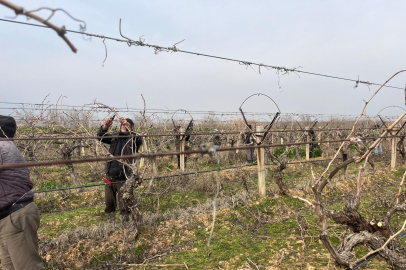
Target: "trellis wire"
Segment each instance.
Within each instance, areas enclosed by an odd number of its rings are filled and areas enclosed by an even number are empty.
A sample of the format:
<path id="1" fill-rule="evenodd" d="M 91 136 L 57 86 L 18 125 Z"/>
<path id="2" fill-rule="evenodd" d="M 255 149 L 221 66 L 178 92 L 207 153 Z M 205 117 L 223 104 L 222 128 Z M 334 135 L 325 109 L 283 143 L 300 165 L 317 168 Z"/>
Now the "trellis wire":
<path id="1" fill-rule="evenodd" d="M 156 54 L 157 52 L 164 51 L 179 52 L 183 53 L 190 54 L 234 62 L 238 62 L 239 64 L 249 66 L 254 65 L 258 66 L 260 72 L 260 66 L 276 70 L 279 76 L 279 72 L 283 72 L 283 74 L 287 74 L 290 72 L 299 73 L 323 77 L 328 78 L 341 80 L 355 82 L 357 87 L 359 84 L 382 86 L 382 84 L 374 83 L 367 81 L 360 81 L 359 78 L 357 80 L 336 76 L 300 70 L 297 68 L 288 68 L 284 67 L 267 65 L 262 63 L 257 63 L 246 61 L 229 58 L 206 54 L 182 50 L 178 49 L 176 46 L 179 42 L 170 47 L 166 47 L 144 43 L 145 42 L 141 38 L 137 41 L 132 40 L 123 36 L 126 40 L 116 38 L 108 37 L 104 35 L 100 35 L 88 33 L 82 31 L 66 30 L 67 32 L 99 38 L 113 40 L 119 42 L 125 42 L 129 46 L 138 46 L 154 48 Z M 0 19 L 0 21 L 25 25 L 46 28 L 50 28 L 50 27 L 42 25 L 28 23 L 15 21 L 12 20 Z M 396 89 L 405 90 L 405 88 L 401 87 L 392 86 L 384 85 L 384 87 Z M 121 18 L 120 20 L 120 29 L 121 27 Z"/>
<path id="2" fill-rule="evenodd" d="M 200 171 L 185 173 L 170 175 L 153 177 L 149 178 L 143 178 L 143 181 L 154 180 L 169 178 L 183 176 L 200 174 L 218 171 L 223 171 L 227 170 L 243 168 L 246 167 L 257 166 L 257 164 L 244 164 L 246 165 L 236 166 L 230 167 L 217 169 Z M 41 193 L 61 191 L 66 190 L 86 188 L 102 186 L 105 186 L 109 184 L 105 183 L 102 183 L 100 184 L 85 185 L 79 186 L 69 187 L 54 189 L 48 189 L 44 190 L 32 191 L 35 193 Z M 294 164 L 313 163 L 322 162 L 331 160 L 331 158 L 327 159 L 322 159 L 306 161 L 288 162 L 286 163 L 289 164 Z M 116 181 L 118 182 L 113 182 L 111 183 L 112 185 L 125 183 L 125 181 Z M 270 166 L 274 166 L 274 164 L 266 164 L 264 165 Z"/>

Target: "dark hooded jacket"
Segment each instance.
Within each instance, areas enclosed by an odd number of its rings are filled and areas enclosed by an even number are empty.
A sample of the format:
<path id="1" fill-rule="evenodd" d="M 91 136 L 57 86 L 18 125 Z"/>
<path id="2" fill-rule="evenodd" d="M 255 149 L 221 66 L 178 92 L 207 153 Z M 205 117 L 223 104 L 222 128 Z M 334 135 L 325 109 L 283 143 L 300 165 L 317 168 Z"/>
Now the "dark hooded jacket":
<path id="1" fill-rule="evenodd" d="M 213 135 L 213 145 L 217 145 L 220 146 L 221 144 L 221 138 L 219 133 L 217 133 Z"/>
<path id="2" fill-rule="evenodd" d="M 21 202 L 33 199 L 34 195 L 32 191 L 33 183 L 31 182 L 28 168 L 15 168 L 11 169 L 5 169 L 0 172 L 0 211 L 16 202 Z M 0 141 L 0 164 L 2 165 L 14 163 L 24 163 L 26 161 L 12 141 Z M 0 116 L 0 138 L 13 138 L 16 131 L 16 124 L 14 118 L 7 116 Z"/>
<path id="3" fill-rule="evenodd" d="M 183 135 L 184 137 L 185 145 L 185 149 L 186 151 L 190 150 L 190 145 L 189 141 L 191 136 L 190 133 L 193 132 L 193 120 L 192 120 L 186 129 L 185 135 Z M 180 149 L 180 140 L 181 136 L 180 135 L 176 135 L 175 138 L 175 147 L 178 152 Z M 179 133 L 179 130 L 181 126 L 176 126 L 174 130 L 175 133 Z"/>
<path id="4" fill-rule="evenodd" d="M 101 126 L 97 134 L 97 135 L 102 143 L 110 144 L 109 153 L 115 156 L 127 155 L 131 155 L 137 152 L 142 144 L 142 137 L 128 138 L 115 138 L 112 136 L 127 136 L 131 133 L 125 132 L 111 133 L 107 133 L 107 131 L 103 130 L 103 126 Z M 125 175 L 129 176 L 132 173 L 129 167 L 125 166 L 116 160 L 106 162 L 105 173 L 110 176 L 117 179 L 125 179 Z M 126 160 L 127 163 L 131 162 L 131 160 Z"/>
<path id="5" fill-rule="evenodd" d="M 241 136 L 243 143 L 247 145 L 251 145 L 254 144 L 254 139 L 252 135 L 252 132 L 251 131 L 247 131 L 245 132 L 241 135 Z"/>
<path id="6" fill-rule="evenodd" d="M 309 140 L 310 141 L 316 141 L 316 135 L 314 131 L 315 130 L 311 130 L 308 132 Z"/>

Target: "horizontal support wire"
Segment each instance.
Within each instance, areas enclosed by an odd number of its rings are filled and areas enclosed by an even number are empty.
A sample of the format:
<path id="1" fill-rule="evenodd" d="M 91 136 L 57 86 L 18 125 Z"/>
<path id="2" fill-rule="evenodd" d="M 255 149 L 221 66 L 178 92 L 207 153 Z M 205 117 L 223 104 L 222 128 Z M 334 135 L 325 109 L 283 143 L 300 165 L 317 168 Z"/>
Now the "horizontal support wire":
<path id="1" fill-rule="evenodd" d="M 147 137 L 164 137 L 179 136 L 179 133 L 173 133 L 143 134 L 142 131 L 138 134 L 128 135 L 120 135 L 98 136 L 93 136 L 61 137 L 53 137 L 49 136 L 45 137 L 23 138 L 0 138 L 0 141 L 31 141 L 54 140 L 68 140 L 91 139 L 121 138 Z M 221 135 L 227 135 L 245 133 L 240 131 L 216 131 L 218 132 L 190 133 L 185 132 L 185 135 L 198 136 L 202 136 L 206 135 L 209 136 L 218 134 Z M 271 134 L 272 133 L 302 132 L 306 132 L 310 129 L 288 129 L 286 130 L 272 130 Z M 353 130 L 350 128 L 334 128 L 330 129 L 313 129 L 313 131 L 318 132 L 341 131 L 346 131 Z M 359 132 L 371 130 L 375 130 L 377 128 L 360 128 L 355 131 Z M 257 133 L 253 131 L 249 133 Z M 393 131 L 398 131 L 394 129 Z"/>
<path id="2" fill-rule="evenodd" d="M 143 41 L 137 41 L 127 40 L 109 37 L 102 35 L 93 34 L 80 31 L 66 30 L 66 32 L 89 36 L 103 39 L 107 39 L 119 42 L 123 42 L 129 45 L 140 46 L 145 47 L 154 48 L 156 52 L 163 51 L 167 51 L 178 52 L 200 56 L 212 58 L 229 61 L 236 62 L 240 64 L 249 66 L 254 65 L 258 66 L 260 68 L 261 66 L 279 71 L 286 73 L 292 72 L 305 74 L 324 77 L 326 78 L 342 80 L 347 81 L 358 83 L 369 85 L 382 86 L 395 89 L 405 90 L 405 88 L 401 87 L 392 86 L 379 84 L 366 81 L 361 81 L 358 79 L 351 79 L 337 76 L 329 75 L 301 70 L 295 68 L 291 69 L 283 67 L 273 66 L 260 63 L 257 63 L 240 60 L 212 55 L 199 53 L 188 51 L 178 49 L 175 45 L 170 47 L 166 47 L 144 43 Z M 28 23 L 15 21 L 14 20 L 0 19 L 0 21 L 25 25 L 44 28 L 50 28 L 50 27 L 42 25 Z"/>
<path id="3" fill-rule="evenodd" d="M 0 101 L 0 104 L 9 104 L 25 106 L 35 106 L 33 107 L 0 107 L 0 109 L 29 110 L 36 110 L 40 111 L 45 109 L 38 107 L 41 106 L 51 106 L 50 110 L 58 110 L 79 112 L 82 111 L 87 111 L 104 112 L 109 111 L 109 109 L 97 107 L 93 105 L 63 105 L 53 104 L 43 103 L 45 104 L 33 103 L 9 102 Z M 281 116 L 307 116 L 330 117 L 347 117 L 358 118 L 360 115 L 351 115 L 329 114 L 321 114 L 287 113 L 281 113 Z M 195 114 L 223 115 L 236 115 L 240 116 L 240 112 L 224 111 L 198 111 L 188 110 L 188 113 Z M 127 107 L 112 107 L 118 112 L 144 112 L 144 109 Z M 178 110 L 172 109 L 174 110 L 167 109 L 145 109 L 145 112 L 154 113 L 172 113 Z M 263 112 L 253 112 L 249 111 L 244 113 L 248 115 L 264 115 L 268 117 L 269 113 Z M 364 117 L 378 117 L 375 115 L 364 115 Z M 88 110 L 81 110 L 84 108 L 88 108 Z"/>
<path id="4" fill-rule="evenodd" d="M 244 164 L 246 165 L 236 166 L 230 167 L 217 169 L 200 171 L 186 173 L 170 175 L 153 177 L 149 178 L 143 178 L 143 181 L 154 180 L 183 176 L 200 174 L 218 171 L 223 171 L 227 170 L 243 168 L 246 167 L 257 166 L 257 164 Z M 102 186 L 110 185 L 106 183 L 102 183 L 100 184 L 87 185 L 68 187 L 64 188 L 52 189 L 33 191 L 35 193 L 41 193 L 61 191 L 68 190 L 86 188 Z M 289 162 L 286 164 L 293 164 L 314 163 L 327 161 L 331 161 L 331 158 L 327 159 L 321 159 L 316 160 L 304 161 Z M 116 182 L 111 182 L 111 185 L 121 184 L 126 182 L 124 181 L 118 181 Z M 264 165 L 270 166 L 274 166 L 274 164 L 266 164 Z M 341 158 L 336 158 L 339 159 Z"/>
<path id="5" fill-rule="evenodd" d="M 188 155 L 193 154 L 210 154 L 211 148 L 204 150 L 195 150 L 175 152 L 141 153 L 138 153 L 134 155 L 112 156 L 106 157 L 99 157 L 84 159 L 58 160 L 60 161 L 33 162 L 21 163 L 14 163 L 10 164 L 0 165 L 0 171 L 6 169 L 27 167 L 48 166 L 66 164 L 91 163 L 90 162 L 108 161 L 126 159 L 152 158 L 157 157 L 180 155 L 184 154 Z M 292 146 L 299 145 L 316 144 L 331 143 L 351 141 L 351 139 L 341 139 L 339 140 L 317 141 L 308 142 L 292 143 L 277 144 L 267 145 L 249 145 L 236 147 L 215 149 L 215 152 L 223 152 L 230 151 L 247 149 L 266 148 L 270 148 Z M 403 136 L 400 135 L 396 136 L 378 137 L 383 139 L 390 138 L 405 137 Z M 375 138 L 358 138 L 361 140 L 372 140 Z"/>

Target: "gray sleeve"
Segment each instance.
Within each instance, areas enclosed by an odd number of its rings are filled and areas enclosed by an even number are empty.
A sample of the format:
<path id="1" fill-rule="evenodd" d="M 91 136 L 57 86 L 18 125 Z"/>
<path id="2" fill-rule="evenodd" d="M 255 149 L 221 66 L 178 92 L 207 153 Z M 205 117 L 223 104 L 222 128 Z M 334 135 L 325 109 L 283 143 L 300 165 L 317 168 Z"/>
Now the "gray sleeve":
<path id="1" fill-rule="evenodd" d="M 3 158 L 4 146 L 3 142 L 0 142 L 0 165 L 4 164 L 3 163 Z"/>

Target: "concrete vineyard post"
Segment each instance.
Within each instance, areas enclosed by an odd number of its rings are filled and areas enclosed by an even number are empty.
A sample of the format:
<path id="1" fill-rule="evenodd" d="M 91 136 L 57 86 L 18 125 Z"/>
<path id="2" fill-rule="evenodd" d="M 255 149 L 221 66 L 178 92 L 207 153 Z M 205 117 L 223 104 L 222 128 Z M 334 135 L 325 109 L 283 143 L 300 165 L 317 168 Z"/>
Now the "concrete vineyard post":
<path id="1" fill-rule="evenodd" d="M 265 166 L 265 149 L 261 148 L 257 148 L 257 154 L 258 178 L 259 196 L 261 197 L 265 197 L 266 195 L 265 180 L 266 173 Z M 256 129 L 256 141 L 257 145 L 260 145 L 264 132 L 264 127 L 262 126 L 257 126 Z"/>
<path id="2" fill-rule="evenodd" d="M 306 144 L 306 160 L 309 160 L 310 159 L 309 155 L 310 149 L 310 144 Z M 309 142 L 309 135 L 307 131 L 306 134 L 306 142 Z"/>
<path id="3" fill-rule="evenodd" d="M 394 170 L 396 166 L 396 146 L 397 138 L 395 137 L 391 139 L 391 169 Z"/>
<path id="4" fill-rule="evenodd" d="M 139 168 L 145 167 L 144 166 L 144 158 L 142 158 L 140 159 Z M 144 142 L 140 148 L 140 152 L 144 152 Z"/>
<path id="5" fill-rule="evenodd" d="M 185 143 L 184 138 L 185 130 L 186 129 L 182 128 L 180 130 L 180 137 L 179 146 L 180 152 L 183 152 L 185 149 Z M 183 173 L 185 170 L 185 156 L 184 154 L 180 154 L 180 169 Z"/>
<path id="6" fill-rule="evenodd" d="M 323 140 L 321 138 L 321 132 L 319 132 L 317 136 L 317 140 L 319 141 Z M 321 152 L 321 157 L 324 157 L 324 155 L 322 151 Z M 319 147 L 320 149 L 320 146 Z"/>
<path id="7" fill-rule="evenodd" d="M 143 140 L 141 148 L 142 152 L 149 152 L 146 140 L 147 138 L 148 137 L 144 137 Z M 142 158 L 140 159 L 140 163 L 139 167 L 141 167 L 139 168 L 144 167 L 145 162 L 144 158 Z M 134 139 L 136 139 L 135 137 Z"/>

